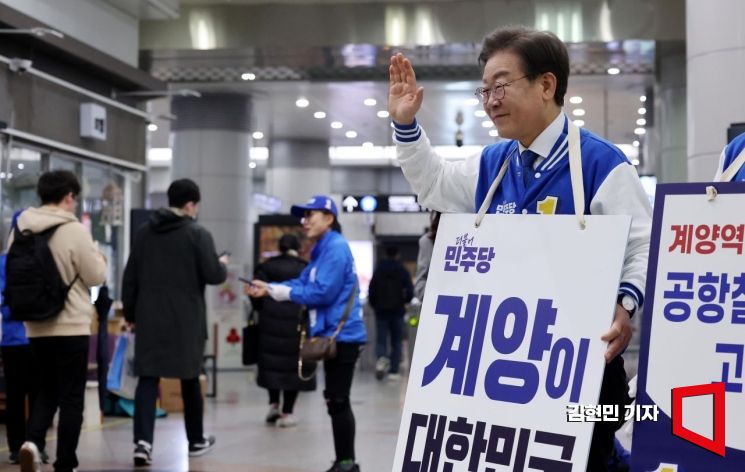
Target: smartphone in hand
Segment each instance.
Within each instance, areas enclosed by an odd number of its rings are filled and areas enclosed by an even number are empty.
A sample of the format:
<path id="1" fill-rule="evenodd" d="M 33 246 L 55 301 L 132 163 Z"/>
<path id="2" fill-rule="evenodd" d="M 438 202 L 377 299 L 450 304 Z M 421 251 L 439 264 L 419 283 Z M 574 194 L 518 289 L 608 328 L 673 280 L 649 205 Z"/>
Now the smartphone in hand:
<path id="1" fill-rule="evenodd" d="M 257 285 L 255 284 L 250 280 L 246 278 L 242 277 L 238 277 L 238 280 L 252 287 L 257 287 Z"/>

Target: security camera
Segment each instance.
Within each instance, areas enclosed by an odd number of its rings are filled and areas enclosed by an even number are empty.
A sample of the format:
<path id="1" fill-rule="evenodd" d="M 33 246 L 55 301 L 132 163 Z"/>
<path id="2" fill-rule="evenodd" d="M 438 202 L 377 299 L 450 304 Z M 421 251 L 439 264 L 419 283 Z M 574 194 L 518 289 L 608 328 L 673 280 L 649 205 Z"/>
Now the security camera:
<path id="1" fill-rule="evenodd" d="M 16 58 L 11 58 L 9 64 L 9 69 L 13 72 L 20 74 L 27 72 L 32 66 L 32 60 L 28 59 Z"/>
<path id="2" fill-rule="evenodd" d="M 464 143 L 464 135 L 463 133 L 460 129 L 456 132 L 455 137 L 455 145 L 458 147 L 462 147 Z"/>

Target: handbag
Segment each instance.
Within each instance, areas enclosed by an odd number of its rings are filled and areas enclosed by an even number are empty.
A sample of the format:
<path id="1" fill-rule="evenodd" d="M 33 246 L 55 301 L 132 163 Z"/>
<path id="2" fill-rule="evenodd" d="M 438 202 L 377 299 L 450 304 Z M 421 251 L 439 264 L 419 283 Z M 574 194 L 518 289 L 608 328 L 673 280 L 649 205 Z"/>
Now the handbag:
<path id="1" fill-rule="evenodd" d="M 242 364 L 246 366 L 252 365 L 258 363 L 259 353 L 259 338 L 260 334 L 258 317 L 256 315 L 256 311 L 253 308 L 248 318 L 248 323 L 242 330 Z"/>
<path id="2" fill-rule="evenodd" d="M 127 332 L 121 334 L 117 339 L 115 350 L 107 376 L 107 389 L 120 397 L 128 399 L 134 399 L 138 381 L 138 377 L 134 373 L 135 337 L 135 333 Z"/>
<path id="3" fill-rule="evenodd" d="M 349 315 L 357 295 L 358 287 L 358 280 L 355 278 L 354 286 L 346 305 L 343 315 L 338 324 L 334 333 L 330 336 L 316 336 L 308 337 L 304 325 L 301 331 L 298 365 L 298 375 L 301 380 L 310 380 L 315 374 L 317 368 L 308 376 L 303 376 L 303 362 L 316 362 L 335 358 L 337 354 L 336 338 L 342 329 Z"/>

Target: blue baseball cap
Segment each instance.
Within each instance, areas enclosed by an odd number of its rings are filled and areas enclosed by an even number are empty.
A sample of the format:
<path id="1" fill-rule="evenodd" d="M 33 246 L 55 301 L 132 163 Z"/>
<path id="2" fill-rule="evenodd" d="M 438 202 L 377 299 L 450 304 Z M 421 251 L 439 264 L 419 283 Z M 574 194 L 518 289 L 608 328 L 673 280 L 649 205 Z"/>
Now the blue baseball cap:
<path id="1" fill-rule="evenodd" d="M 311 210 L 320 210 L 327 211 L 338 217 L 338 210 L 333 200 L 329 197 L 325 195 L 315 195 L 304 204 L 300 205 L 293 205 L 291 208 L 291 214 L 299 218 L 303 217 L 306 211 Z"/>

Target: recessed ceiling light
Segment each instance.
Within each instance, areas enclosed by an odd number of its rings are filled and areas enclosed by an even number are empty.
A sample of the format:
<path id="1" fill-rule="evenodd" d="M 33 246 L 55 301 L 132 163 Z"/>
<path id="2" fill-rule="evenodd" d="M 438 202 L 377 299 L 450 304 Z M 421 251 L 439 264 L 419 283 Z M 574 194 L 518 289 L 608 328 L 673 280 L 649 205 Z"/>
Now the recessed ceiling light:
<path id="1" fill-rule="evenodd" d="M 381 110 L 377 112 L 377 116 L 380 118 L 386 118 L 389 116 L 389 112 L 385 110 Z"/>
<path id="2" fill-rule="evenodd" d="M 318 111 L 313 114 L 314 118 L 318 119 L 322 119 L 326 117 L 326 113 L 322 111 Z"/>
<path id="3" fill-rule="evenodd" d="M 474 112 L 474 114 L 475 116 L 481 118 L 485 117 L 487 115 L 485 111 L 483 110 L 478 110 Z"/>
<path id="4" fill-rule="evenodd" d="M 640 135 L 644 135 L 646 132 L 645 128 L 639 127 L 634 130 L 634 131 L 635 134 Z"/>
<path id="5" fill-rule="evenodd" d="M 579 108 L 574 110 L 573 109 L 572 114 L 575 116 L 584 116 L 586 113 L 584 109 Z"/>
<path id="6" fill-rule="evenodd" d="M 335 121 L 331 123 L 330 126 L 335 129 L 339 129 L 343 127 L 343 126 L 342 122 L 336 121 Z"/>
<path id="7" fill-rule="evenodd" d="M 153 131 L 157 131 L 158 127 L 155 123 L 149 123 L 147 126 L 148 131 L 155 132 Z"/>
<path id="8" fill-rule="evenodd" d="M 573 96 L 568 100 L 573 104 L 578 104 L 582 103 L 583 100 L 582 97 L 578 96 Z"/>
<path id="9" fill-rule="evenodd" d="M 367 141 L 369 142 L 364 142 L 362 143 L 362 147 L 366 147 L 367 148 L 375 146 L 372 144 L 374 143 Z"/>
<path id="10" fill-rule="evenodd" d="M 470 98 L 465 101 L 467 102 L 465 102 L 467 106 L 477 106 L 481 103 L 479 99 L 474 97 L 475 98 Z"/>
<path id="11" fill-rule="evenodd" d="M 253 161 L 249 163 L 249 168 L 253 169 L 257 167 L 257 166 L 256 162 L 253 162 Z"/>
<path id="12" fill-rule="evenodd" d="M 493 130 L 489 130 L 489 135 L 493 137 L 497 137 L 499 136 L 498 131 L 497 129 L 491 129 Z"/>
<path id="13" fill-rule="evenodd" d="M 19 170 L 23 170 L 25 166 L 23 163 L 18 163 L 17 167 Z"/>
<path id="14" fill-rule="evenodd" d="M 373 98 L 366 98 L 363 102 L 365 106 L 369 106 L 371 107 L 376 105 L 377 103 L 377 101 Z"/>
<path id="15" fill-rule="evenodd" d="M 346 137 L 352 139 L 357 137 L 357 132 L 352 130 L 350 130 L 345 133 L 345 135 Z"/>
<path id="16" fill-rule="evenodd" d="M 585 125 L 585 121 L 580 119 L 578 119 L 573 121 L 574 124 L 579 127 L 583 127 Z"/>
<path id="17" fill-rule="evenodd" d="M 636 120 L 636 124 L 639 126 L 645 126 L 646 124 L 646 119 L 642 118 L 640 118 Z"/>
<path id="18" fill-rule="evenodd" d="M 607 73 L 610 75 L 617 75 L 620 73 L 620 69 L 616 67 L 611 67 L 607 69 Z"/>
<path id="19" fill-rule="evenodd" d="M 484 120 L 486 121 L 482 121 L 481 125 L 485 128 L 489 128 L 493 126 L 494 126 L 493 122 L 489 120 Z"/>
<path id="20" fill-rule="evenodd" d="M 259 131 L 256 131 L 252 133 L 252 137 L 256 140 L 258 140 L 263 139 L 264 135 L 263 132 Z"/>
<path id="21" fill-rule="evenodd" d="M 646 102 L 647 98 L 645 95 L 643 95 L 639 97 L 640 101 L 641 102 Z"/>
<path id="22" fill-rule="evenodd" d="M 645 113 L 646 115 L 646 108 L 642 107 L 638 109 L 638 114 L 644 115 Z"/>
<path id="23" fill-rule="evenodd" d="M 302 108 L 308 107 L 309 106 L 309 102 L 306 98 L 300 97 L 302 98 L 298 98 L 295 103 L 297 107 Z"/>
<path id="24" fill-rule="evenodd" d="M 632 144 L 634 147 L 638 147 L 640 146 L 640 142 L 638 140 L 634 140 L 632 143 Z"/>
<path id="25" fill-rule="evenodd" d="M 256 75 L 252 73 L 250 73 L 246 72 L 248 73 L 243 73 L 241 76 L 242 80 L 247 81 L 251 81 L 256 79 Z"/>

